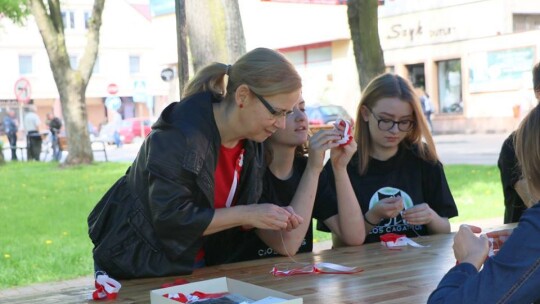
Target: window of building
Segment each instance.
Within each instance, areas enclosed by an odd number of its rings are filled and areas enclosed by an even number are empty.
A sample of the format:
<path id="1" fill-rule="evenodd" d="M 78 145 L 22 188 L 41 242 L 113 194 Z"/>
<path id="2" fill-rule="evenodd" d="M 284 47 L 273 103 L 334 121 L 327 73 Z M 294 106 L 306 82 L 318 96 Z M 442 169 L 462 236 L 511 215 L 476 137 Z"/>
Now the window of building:
<path id="1" fill-rule="evenodd" d="M 100 66 L 99 57 L 100 56 L 96 57 L 92 72 L 94 74 L 99 74 L 100 72 Z"/>
<path id="2" fill-rule="evenodd" d="M 514 14 L 513 17 L 513 31 L 516 32 L 528 31 L 532 30 L 536 30 L 540 29 L 540 14 Z"/>
<path id="3" fill-rule="evenodd" d="M 33 72 L 33 67 L 32 56 L 30 55 L 19 55 L 19 74 L 23 75 L 30 74 Z"/>
<path id="4" fill-rule="evenodd" d="M 130 74 L 136 74 L 140 73 L 140 56 L 136 55 L 131 55 L 129 58 L 129 70 Z"/>
<path id="5" fill-rule="evenodd" d="M 85 29 L 88 29 L 89 28 L 89 24 L 91 17 L 91 12 L 87 11 L 85 11 L 84 14 L 84 23 Z"/>
<path id="6" fill-rule="evenodd" d="M 77 69 L 78 67 L 78 56 L 76 55 L 69 55 L 69 59 L 71 68 L 73 69 Z"/>
<path id="7" fill-rule="evenodd" d="M 73 11 L 63 11 L 61 13 L 64 26 L 65 29 L 74 29 L 75 27 L 75 12 Z"/>
<path id="8" fill-rule="evenodd" d="M 332 48 L 330 42 L 301 46 L 279 50 L 294 64 L 302 79 L 303 86 L 302 91 L 303 96 L 307 104 L 318 104 L 316 103 L 326 104 L 337 103 L 334 99 L 334 90 L 332 68 Z"/>
<path id="9" fill-rule="evenodd" d="M 438 74 L 438 96 L 440 106 L 439 108 L 441 113 L 455 113 L 459 114 L 463 113 L 462 89 L 461 64 L 461 60 L 457 59 L 442 61 L 437 62 Z"/>

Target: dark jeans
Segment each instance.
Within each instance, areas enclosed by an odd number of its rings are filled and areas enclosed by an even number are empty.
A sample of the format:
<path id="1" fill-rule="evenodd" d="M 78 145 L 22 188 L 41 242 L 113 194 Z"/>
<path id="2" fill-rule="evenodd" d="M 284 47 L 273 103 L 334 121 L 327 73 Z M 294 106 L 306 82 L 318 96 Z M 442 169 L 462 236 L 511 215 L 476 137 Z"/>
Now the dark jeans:
<path id="1" fill-rule="evenodd" d="M 16 148 L 17 142 L 17 133 L 15 132 L 9 132 L 8 131 L 7 136 L 11 150 L 11 160 L 17 160 Z"/>
<path id="2" fill-rule="evenodd" d="M 51 141 L 53 153 L 53 160 L 58 161 L 60 161 L 62 152 L 60 149 L 59 145 L 58 134 L 55 132 L 51 132 Z"/>
<path id="3" fill-rule="evenodd" d="M 27 135 L 27 159 L 30 160 L 32 159 L 38 161 L 40 160 L 40 156 L 42 147 L 42 139 L 40 134 L 36 131 L 29 131 Z"/>

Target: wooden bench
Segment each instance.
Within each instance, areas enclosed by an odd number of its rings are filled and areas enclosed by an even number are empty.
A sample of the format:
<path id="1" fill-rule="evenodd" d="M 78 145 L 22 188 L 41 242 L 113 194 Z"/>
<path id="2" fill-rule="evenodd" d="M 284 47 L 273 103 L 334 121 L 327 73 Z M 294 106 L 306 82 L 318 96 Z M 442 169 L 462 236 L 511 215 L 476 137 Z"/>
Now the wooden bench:
<path id="1" fill-rule="evenodd" d="M 108 158 L 106 148 L 106 142 L 102 140 L 91 140 L 91 145 L 93 153 L 94 152 L 100 152 L 104 153 L 105 161 L 108 161 Z M 68 151 L 68 146 L 67 137 L 63 136 L 59 137 L 58 138 L 60 151 Z"/>

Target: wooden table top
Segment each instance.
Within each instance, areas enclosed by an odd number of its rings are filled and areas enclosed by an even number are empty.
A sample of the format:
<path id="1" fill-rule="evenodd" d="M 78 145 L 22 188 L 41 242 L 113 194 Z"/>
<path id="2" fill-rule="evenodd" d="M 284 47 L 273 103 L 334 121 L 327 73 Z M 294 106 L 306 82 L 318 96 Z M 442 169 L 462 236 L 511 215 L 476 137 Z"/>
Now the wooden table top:
<path id="1" fill-rule="evenodd" d="M 150 303 L 150 290 L 161 288 L 163 283 L 171 283 L 177 278 L 183 278 L 191 282 L 220 277 L 227 277 L 294 295 L 303 298 L 304 303 L 425 303 L 430 294 L 436 287 L 441 279 L 455 263 L 452 247 L 454 234 L 446 234 L 420 237 L 413 239 L 420 244 L 430 246 L 425 248 L 402 247 L 398 250 L 391 250 L 377 243 L 354 247 L 347 247 L 311 253 L 297 254 L 293 259 L 299 262 L 310 263 L 326 262 L 361 268 L 364 271 L 356 274 L 334 274 L 300 275 L 285 277 L 274 277 L 270 272 L 274 264 L 293 262 L 289 257 L 270 258 L 198 269 L 192 275 L 121 281 L 122 287 L 115 303 Z M 50 293 L 50 291 L 24 296 L 6 298 L 6 303 L 76 303 L 96 303 L 85 299 L 93 290 L 93 285 L 82 288 L 67 288 Z M 511 228 L 516 225 L 501 225 L 498 229 Z"/>

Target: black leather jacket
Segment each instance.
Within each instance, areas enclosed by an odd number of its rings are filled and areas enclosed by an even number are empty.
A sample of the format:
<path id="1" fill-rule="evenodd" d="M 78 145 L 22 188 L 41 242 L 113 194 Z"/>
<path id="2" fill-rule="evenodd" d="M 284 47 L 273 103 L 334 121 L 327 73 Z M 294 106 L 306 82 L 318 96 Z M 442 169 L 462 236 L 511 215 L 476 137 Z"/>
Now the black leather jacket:
<path id="1" fill-rule="evenodd" d="M 195 256 L 206 238 L 201 235 L 212 219 L 214 212 L 214 175 L 221 139 L 213 116 L 212 103 L 221 101 L 208 93 L 200 93 L 170 105 L 164 110 L 141 147 L 136 159 L 128 170 L 103 197 L 88 217 L 89 234 L 94 244 L 93 254 L 96 265 L 111 276 L 119 279 L 188 274 L 192 272 Z M 264 164 L 261 144 L 245 140 L 244 165 L 238 191 L 238 204 L 252 204 L 257 202 L 261 193 Z"/>

